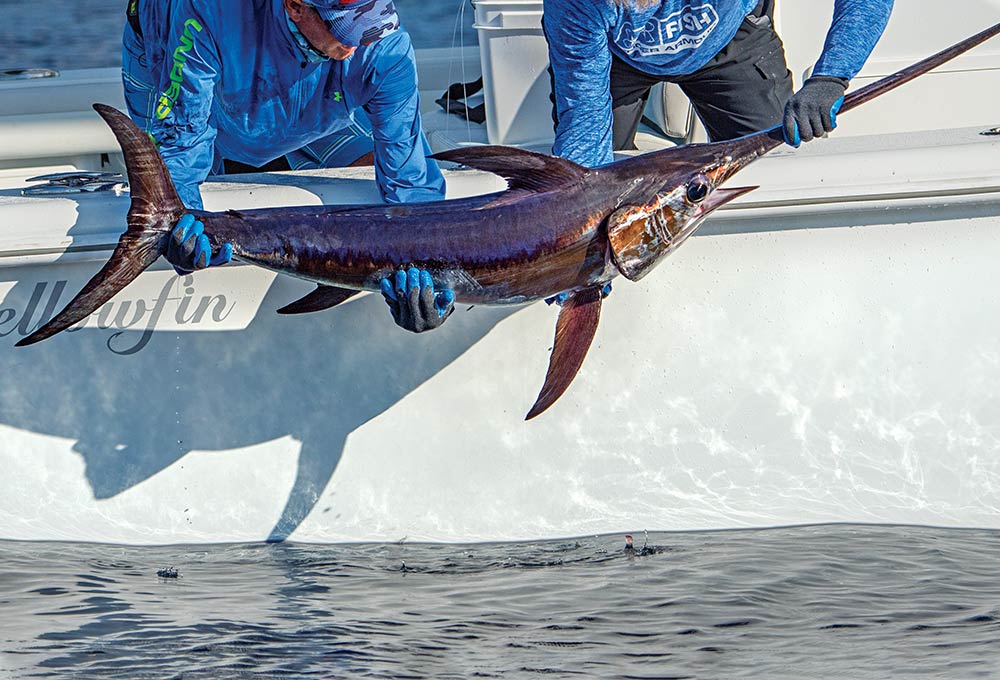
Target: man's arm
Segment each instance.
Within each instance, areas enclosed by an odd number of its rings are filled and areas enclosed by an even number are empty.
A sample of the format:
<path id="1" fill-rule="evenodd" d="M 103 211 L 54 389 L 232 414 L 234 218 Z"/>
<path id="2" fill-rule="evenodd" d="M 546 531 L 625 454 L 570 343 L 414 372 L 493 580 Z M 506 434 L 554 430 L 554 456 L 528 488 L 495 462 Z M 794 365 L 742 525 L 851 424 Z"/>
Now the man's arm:
<path id="1" fill-rule="evenodd" d="M 207 124 L 216 79 L 218 59 L 214 44 L 204 34 L 206 21 L 189 3 L 178 3 L 180 7 L 168 7 L 164 4 L 143 3 L 139 26 L 127 29 L 124 37 L 123 75 L 126 86 L 126 101 L 130 114 L 157 142 L 179 194 L 186 207 L 199 209 L 203 206 L 197 185 L 211 172 L 215 133 Z M 232 254 L 231 244 L 226 244 L 214 255 L 202 224 L 190 214 L 185 214 L 173 229 L 165 257 L 180 274 L 228 262 Z M 145 40 L 136 34 L 145 33 Z M 140 87 L 128 88 L 129 83 Z"/>
<path id="2" fill-rule="evenodd" d="M 813 70 L 812 76 L 827 76 L 850 80 L 860 71 L 884 31 L 893 7 L 893 0 L 836 0 L 833 20 L 827 35 L 823 50 Z"/>
<path id="3" fill-rule="evenodd" d="M 849 82 L 861 69 L 884 30 L 893 6 L 893 0 L 836 0 L 833 21 L 825 42 L 824 48 L 811 76 L 793 96 L 785 107 L 783 129 L 786 142 L 793 146 L 830 132 L 836 127 L 836 116 Z"/>
<path id="4" fill-rule="evenodd" d="M 216 131 L 209 123 L 215 85 L 218 79 L 219 57 L 214 38 L 210 36 L 202 13 L 196 10 L 193 2 L 177 3 L 169 18 L 170 27 L 167 33 L 163 67 L 156 77 L 157 98 L 150 126 L 150 132 L 159 148 L 183 203 L 191 209 L 203 208 L 199 188 L 213 168 Z"/>
<path id="5" fill-rule="evenodd" d="M 558 121 L 553 148 L 554 154 L 588 167 L 595 167 L 613 161 L 612 104 L 609 79 L 612 60 L 605 23 L 597 6 L 603 4 L 592 0 L 546 0 L 543 25 L 553 74 L 556 109 Z"/>
<path id="6" fill-rule="evenodd" d="M 421 127 L 416 68 L 412 46 L 404 30 L 376 42 L 375 52 L 364 76 L 371 95 L 363 106 L 372 123 L 376 179 L 382 199 L 388 203 L 423 202 L 443 199 L 445 195 L 445 181 L 435 161 L 429 158 L 431 151 Z"/>

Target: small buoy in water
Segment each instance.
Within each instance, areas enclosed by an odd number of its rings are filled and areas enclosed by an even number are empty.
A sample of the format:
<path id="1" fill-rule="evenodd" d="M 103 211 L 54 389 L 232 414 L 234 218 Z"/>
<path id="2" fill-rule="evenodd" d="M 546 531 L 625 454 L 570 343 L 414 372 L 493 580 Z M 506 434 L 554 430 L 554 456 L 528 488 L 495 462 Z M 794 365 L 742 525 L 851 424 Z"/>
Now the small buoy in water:
<path id="1" fill-rule="evenodd" d="M 169 578 L 174 579 L 179 578 L 179 573 L 177 569 L 173 567 L 167 567 L 157 570 L 157 576 L 161 578 Z"/>

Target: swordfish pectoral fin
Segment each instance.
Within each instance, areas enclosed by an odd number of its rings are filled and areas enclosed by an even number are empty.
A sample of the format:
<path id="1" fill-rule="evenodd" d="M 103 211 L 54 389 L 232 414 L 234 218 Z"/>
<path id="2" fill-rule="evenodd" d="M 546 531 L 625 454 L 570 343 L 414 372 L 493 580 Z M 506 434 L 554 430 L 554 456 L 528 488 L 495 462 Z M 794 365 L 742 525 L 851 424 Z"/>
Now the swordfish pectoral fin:
<path id="1" fill-rule="evenodd" d="M 320 311 L 336 306 L 363 291 L 319 284 L 317 288 L 301 298 L 278 309 L 276 313 L 286 315 L 308 313 Z"/>
<path id="2" fill-rule="evenodd" d="M 526 416 L 525 420 L 530 420 L 543 412 L 563 394 L 577 374 L 591 345 L 599 323 L 602 297 L 599 286 L 580 290 L 571 294 L 562 306 L 557 323 L 554 343 L 544 384 L 534 404 Z"/>

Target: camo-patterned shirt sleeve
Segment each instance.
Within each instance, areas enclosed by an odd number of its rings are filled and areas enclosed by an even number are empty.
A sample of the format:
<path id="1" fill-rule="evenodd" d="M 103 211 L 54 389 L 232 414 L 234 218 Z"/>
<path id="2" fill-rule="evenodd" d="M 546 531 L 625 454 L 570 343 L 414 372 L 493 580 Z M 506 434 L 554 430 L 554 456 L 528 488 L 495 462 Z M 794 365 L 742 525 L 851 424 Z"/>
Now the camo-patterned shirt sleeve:
<path id="1" fill-rule="evenodd" d="M 893 0 L 836 0 L 833 20 L 820 57 L 813 70 L 813 75 L 832 76 L 850 80 L 860 71 L 884 31 L 893 7 Z"/>

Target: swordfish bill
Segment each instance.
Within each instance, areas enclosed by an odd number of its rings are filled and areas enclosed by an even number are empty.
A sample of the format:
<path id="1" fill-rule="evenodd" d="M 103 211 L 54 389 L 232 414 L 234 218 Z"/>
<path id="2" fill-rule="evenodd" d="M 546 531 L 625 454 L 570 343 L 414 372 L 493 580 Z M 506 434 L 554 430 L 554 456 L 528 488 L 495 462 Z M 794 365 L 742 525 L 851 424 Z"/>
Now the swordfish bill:
<path id="1" fill-rule="evenodd" d="M 428 269 L 436 286 L 452 288 L 459 303 L 497 305 L 526 304 L 564 293 L 545 381 L 527 419 L 546 411 L 566 390 L 582 365 L 597 330 L 605 286 L 619 275 L 638 281 L 681 245 L 713 211 L 757 187 L 721 187 L 733 174 L 783 143 L 780 126 L 734 140 L 675 147 L 588 169 L 563 159 L 510 147 L 486 146 L 448 150 L 432 157 L 497 174 L 507 180 L 507 190 L 479 196 L 407 205 L 326 205 L 212 212 L 184 208 L 153 142 L 123 113 L 100 103 L 93 107 L 110 126 L 123 150 L 132 197 L 126 228 L 109 260 L 63 310 L 16 345 L 33 345 L 84 320 L 166 252 L 171 230 L 183 214 L 191 213 L 204 224 L 213 249 L 230 242 L 236 260 L 314 282 L 317 289 L 277 311 L 287 314 L 314 312 L 333 307 L 363 290 L 380 291 L 380 280 L 402 268 Z M 1000 23 L 943 51 L 845 96 L 842 114 L 921 75 L 1000 33 Z"/>

